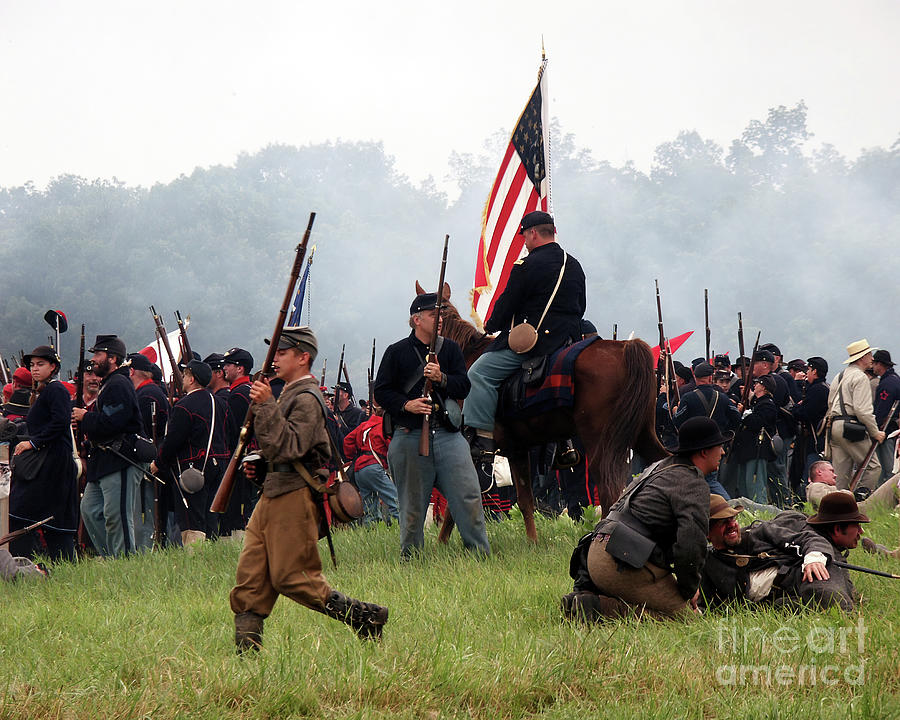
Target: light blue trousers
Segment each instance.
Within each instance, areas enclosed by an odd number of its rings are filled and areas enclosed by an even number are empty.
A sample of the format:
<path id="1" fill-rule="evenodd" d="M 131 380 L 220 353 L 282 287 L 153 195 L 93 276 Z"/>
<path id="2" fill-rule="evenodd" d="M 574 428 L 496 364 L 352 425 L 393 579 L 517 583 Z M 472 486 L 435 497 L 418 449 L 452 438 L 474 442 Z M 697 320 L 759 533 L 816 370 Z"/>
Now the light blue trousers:
<path id="1" fill-rule="evenodd" d="M 135 552 L 135 532 L 134 523 L 136 503 L 142 472 L 132 465 L 99 478 L 97 482 L 87 482 L 80 506 L 83 520 L 95 549 L 104 556 L 129 554 Z"/>
<path id="2" fill-rule="evenodd" d="M 471 427 L 488 431 L 492 431 L 494 427 L 499 388 L 502 382 L 520 368 L 524 357 L 508 349 L 486 352 L 474 362 L 467 373 L 471 384 L 471 390 L 464 402 L 463 413 L 465 424 Z"/>
<path id="3" fill-rule="evenodd" d="M 389 467 L 398 491 L 401 544 L 401 555 L 408 556 L 424 546 L 424 524 L 432 490 L 435 486 L 446 498 L 449 509 L 466 548 L 490 554 L 479 485 L 468 444 L 459 432 L 451 433 L 439 428 L 432 433 L 430 453 L 426 458 L 419 455 L 419 442 L 421 431 L 397 427 L 389 447 L 388 456 Z"/>

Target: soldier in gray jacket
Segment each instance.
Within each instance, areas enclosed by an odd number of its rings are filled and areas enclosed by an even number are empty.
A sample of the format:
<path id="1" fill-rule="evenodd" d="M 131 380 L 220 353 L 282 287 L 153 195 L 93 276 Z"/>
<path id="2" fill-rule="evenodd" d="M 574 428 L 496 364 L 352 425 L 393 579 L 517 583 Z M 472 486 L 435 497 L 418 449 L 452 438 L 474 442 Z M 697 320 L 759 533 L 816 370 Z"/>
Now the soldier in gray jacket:
<path id="1" fill-rule="evenodd" d="M 834 564 L 850 549 L 856 547 L 862 535 L 861 523 L 869 523 L 869 518 L 859 511 L 856 501 L 850 494 L 838 491 L 826 495 L 822 500 L 817 514 L 808 518 L 800 512 L 787 511 L 768 521 L 758 521 L 741 530 L 731 513 L 721 509 L 729 504 L 717 495 L 711 496 L 709 539 L 712 546 L 703 569 L 701 593 L 705 605 L 714 605 L 731 600 L 744 600 L 782 605 L 811 604 L 822 608 L 837 605 L 849 612 L 854 608 L 856 595 L 848 570 Z"/>
<path id="2" fill-rule="evenodd" d="M 717 467 L 723 453 L 722 444 L 730 440 L 730 432 L 723 435 L 715 422 L 707 417 L 690 418 L 680 427 L 677 454 L 652 465 L 627 487 L 606 518 L 599 523 L 592 534 L 583 538 L 573 556 L 569 571 L 576 580 L 574 592 L 564 597 L 562 603 L 564 612 L 569 618 L 597 620 L 603 617 L 627 614 L 634 609 L 662 618 L 689 617 L 696 611 L 701 572 L 706 555 L 706 535 L 708 530 L 709 492 L 704 476 Z"/>

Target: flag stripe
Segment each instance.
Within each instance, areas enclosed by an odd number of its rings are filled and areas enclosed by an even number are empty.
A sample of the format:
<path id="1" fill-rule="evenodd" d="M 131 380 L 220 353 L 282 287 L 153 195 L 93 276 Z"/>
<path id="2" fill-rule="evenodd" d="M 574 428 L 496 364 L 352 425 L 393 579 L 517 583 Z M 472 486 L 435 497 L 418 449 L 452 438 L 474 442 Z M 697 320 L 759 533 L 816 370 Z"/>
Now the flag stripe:
<path id="1" fill-rule="evenodd" d="M 480 320 L 486 320 L 493 309 L 495 300 L 504 289 L 513 266 L 523 252 L 524 241 L 518 234 L 520 217 L 538 208 L 548 210 L 549 170 L 547 153 L 549 137 L 547 94 L 543 85 L 546 81 L 546 64 L 542 64 L 537 86 L 533 88 L 525 107 L 516 122 L 485 206 L 476 260 L 475 279 L 472 297 L 473 314 Z M 528 172 L 541 180 L 540 186 L 536 187 Z"/>

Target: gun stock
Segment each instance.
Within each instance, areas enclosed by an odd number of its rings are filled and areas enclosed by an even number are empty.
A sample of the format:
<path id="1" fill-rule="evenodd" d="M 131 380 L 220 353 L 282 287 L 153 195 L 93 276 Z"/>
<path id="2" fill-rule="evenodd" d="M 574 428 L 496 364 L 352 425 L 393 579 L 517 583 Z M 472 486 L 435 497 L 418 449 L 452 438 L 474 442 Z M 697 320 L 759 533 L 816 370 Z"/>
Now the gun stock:
<path id="1" fill-rule="evenodd" d="M 306 230 L 300 243 L 296 248 L 294 260 L 282 305 L 279 311 L 274 331 L 270 339 L 268 351 L 262 367 L 256 377 L 265 377 L 270 373 L 279 341 L 293 297 L 294 292 L 301 270 L 316 213 L 311 211 Z M 210 512 L 221 513 L 226 511 L 233 491 L 236 474 L 240 466 L 249 437 L 249 429 L 253 421 L 254 407 L 252 402 L 248 407 L 239 435 L 238 441 L 215 496 L 210 507 Z"/>
<path id="2" fill-rule="evenodd" d="M 869 449 L 862 463 L 860 463 L 849 485 L 849 489 L 852 493 L 858 484 L 868 465 L 875 453 L 879 442 L 873 438 Z M 880 428 L 881 432 L 885 432 L 898 407 L 900 400 L 896 400 L 892 405 L 890 411 L 885 418 Z"/>

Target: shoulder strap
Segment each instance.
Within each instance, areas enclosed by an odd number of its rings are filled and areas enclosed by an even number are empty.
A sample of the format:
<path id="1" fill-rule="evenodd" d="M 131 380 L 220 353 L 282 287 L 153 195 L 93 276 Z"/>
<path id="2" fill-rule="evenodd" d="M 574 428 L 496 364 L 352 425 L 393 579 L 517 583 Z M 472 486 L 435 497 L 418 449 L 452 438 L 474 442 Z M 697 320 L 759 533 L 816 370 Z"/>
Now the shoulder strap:
<path id="1" fill-rule="evenodd" d="M 413 344 L 413 348 L 420 361 L 420 364 L 408 380 L 403 389 L 403 394 L 408 394 L 412 389 L 423 377 L 423 372 L 426 364 L 426 360 L 419 351 L 418 347 Z M 439 335 L 435 343 L 435 356 L 439 353 L 443 345 L 444 337 Z"/>
<path id="2" fill-rule="evenodd" d="M 326 435 L 328 435 L 331 452 L 331 459 L 337 469 L 338 474 L 345 482 L 346 479 L 343 475 L 343 464 L 341 460 L 341 456 L 330 433 L 326 430 Z M 327 408 L 320 392 L 312 389 L 303 389 L 297 394 L 309 394 L 315 397 L 318 402 L 323 414 L 323 419 L 327 424 Z M 311 474 L 299 461 L 293 464 L 299 473 L 309 482 L 306 476 Z M 305 475 L 299 468 L 306 470 Z"/>
<path id="3" fill-rule="evenodd" d="M 711 418 L 715 411 L 718 401 L 719 392 L 714 390 L 715 395 L 711 408 L 710 404 L 705 395 L 700 388 L 696 388 L 694 392 L 698 395 L 706 413 L 706 417 Z"/>
<path id="4" fill-rule="evenodd" d="M 207 447 L 204 459 L 203 467 L 200 473 L 205 473 L 205 470 L 207 463 L 211 446 L 212 437 L 214 432 L 216 414 L 215 399 L 211 393 L 210 393 L 212 409 L 209 436 Z"/>
<path id="5" fill-rule="evenodd" d="M 566 266 L 567 258 L 567 254 L 565 250 L 563 252 L 563 261 L 556 284 L 540 319 L 535 327 L 535 331 L 539 330 L 540 327 L 543 322 L 548 311 L 557 293 L 562 281 Z"/>

